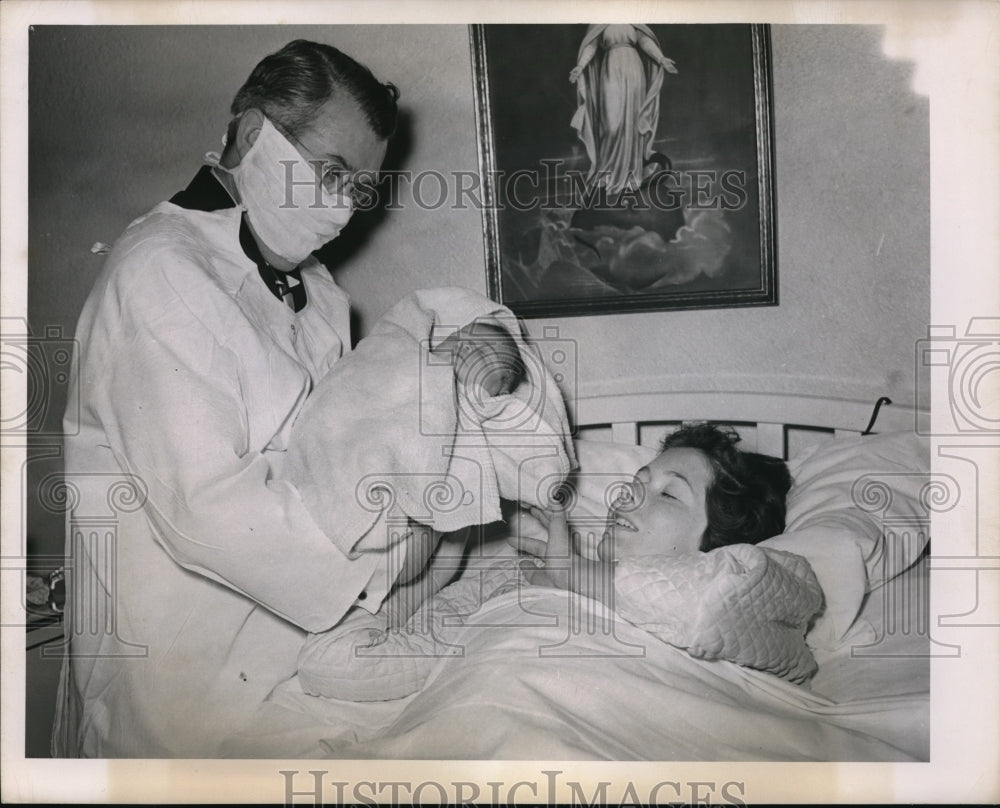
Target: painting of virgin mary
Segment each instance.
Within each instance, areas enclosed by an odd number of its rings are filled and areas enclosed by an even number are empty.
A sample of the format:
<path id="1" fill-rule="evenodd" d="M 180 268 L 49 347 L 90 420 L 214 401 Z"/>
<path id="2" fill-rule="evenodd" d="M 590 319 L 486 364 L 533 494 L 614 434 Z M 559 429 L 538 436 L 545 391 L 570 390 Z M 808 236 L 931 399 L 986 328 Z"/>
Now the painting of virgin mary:
<path id="1" fill-rule="evenodd" d="M 490 202 L 484 209 L 489 294 L 522 316 L 554 316 L 601 312 L 776 304 L 777 300 L 773 232 L 768 45 L 767 26 L 594 24 L 590 25 L 473 25 L 473 58 L 479 121 L 481 167 Z"/>

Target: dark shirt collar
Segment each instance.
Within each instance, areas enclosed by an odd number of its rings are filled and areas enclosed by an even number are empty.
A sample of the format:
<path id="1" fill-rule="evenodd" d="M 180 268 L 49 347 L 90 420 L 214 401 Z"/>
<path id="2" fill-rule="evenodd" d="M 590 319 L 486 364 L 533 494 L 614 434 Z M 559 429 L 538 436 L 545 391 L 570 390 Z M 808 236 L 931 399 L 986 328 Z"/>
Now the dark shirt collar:
<path id="1" fill-rule="evenodd" d="M 188 210 L 211 212 L 235 207 L 236 203 L 222 184 L 214 174 L 210 166 L 204 164 L 186 188 L 169 199 L 171 203 Z"/>
<path id="2" fill-rule="evenodd" d="M 300 311 L 307 303 L 306 290 L 301 277 L 301 272 L 298 267 L 291 271 L 285 272 L 277 269 L 270 265 L 262 256 L 248 224 L 246 213 L 241 216 L 240 233 L 240 244 L 245 254 L 257 265 L 260 276 L 271 292 L 279 299 L 287 303 L 286 296 L 290 294 L 291 308 L 296 312 Z"/>
<path id="3" fill-rule="evenodd" d="M 306 291 L 299 268 L 287 273 L 272 267 L 262 256 L 243 213 L 240 226 L 239 241 L 245 255 L 256 264 L 260 276 L 267 287 L 278 300 L 285 301 L 286 295 L 291 295 L 291 307 L 298 313 L 307 303 Z M 210 166 L 204 165 L 198 172 L 186 188 L 169 199 L 171 203 L 188 210 L 211 212 L 236 207 L 236 203 L 223 185 L 214 174 Z"/>

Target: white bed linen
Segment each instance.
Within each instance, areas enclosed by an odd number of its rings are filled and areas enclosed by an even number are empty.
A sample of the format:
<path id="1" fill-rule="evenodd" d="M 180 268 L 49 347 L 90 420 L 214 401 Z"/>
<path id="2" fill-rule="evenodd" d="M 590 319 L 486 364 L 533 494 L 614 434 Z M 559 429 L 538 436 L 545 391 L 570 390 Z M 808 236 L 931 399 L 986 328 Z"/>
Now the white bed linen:
<path id="1" fill-rule="evenodd" d="M 532 586 L 497 596 L 471 617 L 463 637 L 465 656 L 443 659 L 421 692 L 394 702 L 352 703 L 304 695 L 295 678 L 278 687 L 249 730 L 226 745 L 224 752 L 237 757 L 453 759 L 761 760 L 871 761 L 926 760 L 928 755 L 928 687 L 926 641 L 917 631 L 885 633 L 885 600 L 870 597 L 862 616 L 876 626 L 856 642 L 876 642 L 882 658 L 855 657 L 848 643 L 820 660 L 820 668 L 810 687 L 795 686 L 775 676 L 725 662 L 702 662 L 619 619 L 611 633 L 581 631 L 563 650 L 573 656 L 543 656 L 538 649 L 567 641 L 567 592 Z M 901 585 L 927 572 L 922 563 L 900 577 Z M 598 613 L 596 604 L 580 598 L 582 617 Z M 618 656 L 629 644 L 642 649 L 640 656 Z"/>

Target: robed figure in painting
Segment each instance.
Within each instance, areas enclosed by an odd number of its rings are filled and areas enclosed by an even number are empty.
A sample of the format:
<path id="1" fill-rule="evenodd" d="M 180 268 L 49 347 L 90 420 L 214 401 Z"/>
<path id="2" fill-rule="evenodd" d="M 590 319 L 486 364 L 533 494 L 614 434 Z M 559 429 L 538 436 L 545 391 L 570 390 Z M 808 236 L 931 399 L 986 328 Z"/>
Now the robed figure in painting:
<path id="1" fill-rule="evenodd" d="M 577 63 L 570 74 L 570 81 L 577 84 L 578 107 L 571 123 L 584 145 L 591 164 L 587 181 L 597 187 L 604 187 L 609 194 L 617 194 L 626 188 L 635 189 L 659 167 L 653 159 L 652 141 L 658 125 L 660 93 L 664 71 L 678 73 L 674 61 L 664 56 L 651 29 L 646 25 L 603 24 L 590 26 L 578 50 Z"/>

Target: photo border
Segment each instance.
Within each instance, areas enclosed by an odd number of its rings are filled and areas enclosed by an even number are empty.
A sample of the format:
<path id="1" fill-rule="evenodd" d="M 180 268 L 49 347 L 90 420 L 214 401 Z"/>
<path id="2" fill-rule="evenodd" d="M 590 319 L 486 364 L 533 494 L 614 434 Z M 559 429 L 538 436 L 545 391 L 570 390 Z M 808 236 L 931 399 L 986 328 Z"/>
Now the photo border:
<path id="1" fill-rule="evenodd" d="M 602 780 L 653 783 L 668 777 L 690 781 L 743 781 L 745 803 L 995 803 L 1000 797 L 996 760 L 998 756 L 997 631 L 995 625 L 948 628 L 964 642 L 962 660 L 932 660 L 932 750 L 930 763 L 898 764 L 816 763 L 640 763 L 521 761 L 399 761 L 45 760 L 24 758 L 24 632 L 5 627 L 0 634 L 3 648 L 2 773 L 0 785 L 4 802 L 123 803 L 280 803 L 286 798 L 282 770 L 326 770 L 329 779 L 419 780 L 431 776 L 479 782 L 544 779 L 546 770 L 557 770 L 592 787 Z M 919 91 L 931 98 L 932 324 L 965 324 L 972 317 L 1000 312 L 997 289 L 1000 131 L 998 127 L 1000 14 L 996 3 L 973 0 L 962 2 L 716 2 L 651 4 L 608 0 L 600 7 L 607 19 L 658 18 L 667 21 L 767 19 L 771 24 L 823 24 L 894 25 L 903 48 L 886 57 L 917 60 Z M 3 316 L 17 318 L 26 313 L 27 24 L 53 21 L 60 24 L 235 24 L 297 22 L 320 24 L 426 22 L 508 22 L 515 17 L 565 22 L 594 16 L 595 7 L 574 2 L 382 3 L 335 2 L 283 4 L 207 0 L 196 5 L 164 2 L 35 2 L 10 0 L 0 4 L 0 99 L 3 125 L 0 164 L 2 180 L 0 240 Z M 978 528 L 983 563 L 999 556 L 995 501 L 982 519 L 964 509 L 934 515 L 935 557 L 949 552 L 956 528 Z M 18 486 L 24 449 L 4 444 L 1 514 L 5 559 L 19 544 L 23 503 Z M 979 478 L 985 492 L 998 490 L 997 447 L 992 443 Z M 23 406 L 25 386 L 10 384 L 0 390 L 4 408 Z M 0 589 L 4 616 L 20 610 L 19 593 Z M 952 587 L 935 587 L 931 615 L 939 615 Z M 948 389 L 933 389 L 935 415 L 947 407 Z M 294 802 L 313 804 L 313 795 L 295 795 Z"/>

